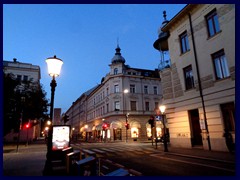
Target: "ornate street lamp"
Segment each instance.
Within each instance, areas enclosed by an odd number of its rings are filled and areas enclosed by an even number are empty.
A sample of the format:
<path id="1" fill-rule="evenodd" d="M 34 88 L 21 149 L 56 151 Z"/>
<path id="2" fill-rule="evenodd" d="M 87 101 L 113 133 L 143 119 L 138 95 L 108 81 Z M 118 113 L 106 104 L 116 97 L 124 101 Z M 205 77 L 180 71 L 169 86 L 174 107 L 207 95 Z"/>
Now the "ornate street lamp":
<path id="1" fill-rule="evenodd" d="M 165 118 L 165 114 L 166 106 L 163 106 L 163 105 L 158 108 L 160 109 L 162 116 L 162 120 L 164 128 L 164 152 L 168 152 L 167 141 L 166 133 L 167 135 L 166 129 Z"/>
<path id="2" fill-rule="evenodd" d="M 45 173 L 50 173 L 48 172 L 52 170 L 51 160 L 52 162 L 52 129 L 53 113 L 54 101 L 54 97 L 55 89 L 57 85 L 55 78 L 60 75 L 60 73 L 63 62 L 62 60 L 56 57 L 56 55 L 53 57 L 47 58 L 46 61 L 48 68 L 48 72 L 49 74 L 52 78 L 52 80 L 50 84 L 51 88 L 51 94 L 50 111 L 50 127 L 48 133 L 47 155 L 47 159 L 45 167 Z"/>

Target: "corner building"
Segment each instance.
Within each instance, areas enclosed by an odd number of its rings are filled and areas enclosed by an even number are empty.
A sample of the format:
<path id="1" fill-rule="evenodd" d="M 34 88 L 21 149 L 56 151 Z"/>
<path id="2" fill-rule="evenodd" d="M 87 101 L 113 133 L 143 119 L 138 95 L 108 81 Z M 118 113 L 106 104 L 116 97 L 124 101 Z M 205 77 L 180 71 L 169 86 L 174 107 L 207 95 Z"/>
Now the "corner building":
<path id="1" fill-rule="evenodd" d="M 151 128 L 148 122 L 150 116 L 155 115 L 162 97 L 162 93 L 158 69 L 151 70 L 132 68 L 127 64 L 126 66 L 124 57 L 121 55 L 119 46 L 117 46 L 115 54 L 111 61 L 110 67 L 110 71 L 106 76 L 101 79 L 101 83 L 95 87 L 84 93 L 77 99 L 67 111 L 66 114 L 69 115 L 70 120 L 68 124 L 75 128 L 73 135 L 84 139 L 88 141 L 126 141 L 130 142 L 134 141 L 138 142 L 147 141 L 151 141 Z M 162 131 L 160 124 L 157 130 L 160 136 Z M 126 124 L 129 124 L 129 129 L 126 128 Z"/>
<path id="2" fill-rule="evenodd" d="M 159 69 L 163 91 L 163 104 L 166 105 L 166 113 L 170 133 L 171 145 L 174 146 L 190 148 L 195 147 L 202 148 L 207 150 L 228 151 L 224 133 L 228 132 L 233 139 L 229 140 L 235 143 L 235 4 L 190 4 L 186 6 L 169 21 L 166 20 L 166 12 L 164 16 L 165 19 L 160 29 L 158 38 L 154 44 L 154 48 L 160 51 L 161 59 Z M 166 60 L 164 56 L 168 52 L 170 59 Z"/>

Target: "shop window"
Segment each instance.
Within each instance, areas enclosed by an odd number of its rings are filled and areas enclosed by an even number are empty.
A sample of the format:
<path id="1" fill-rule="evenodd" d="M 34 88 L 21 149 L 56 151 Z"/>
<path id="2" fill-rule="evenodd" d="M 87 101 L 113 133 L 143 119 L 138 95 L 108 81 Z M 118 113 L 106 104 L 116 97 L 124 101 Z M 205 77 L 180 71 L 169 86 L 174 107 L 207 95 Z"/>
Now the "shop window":
<path id="1" fill-rule="evenodd" d="M 131 138 L 138 138 L 139 131 L 138 128 L 131 128 Z"/>

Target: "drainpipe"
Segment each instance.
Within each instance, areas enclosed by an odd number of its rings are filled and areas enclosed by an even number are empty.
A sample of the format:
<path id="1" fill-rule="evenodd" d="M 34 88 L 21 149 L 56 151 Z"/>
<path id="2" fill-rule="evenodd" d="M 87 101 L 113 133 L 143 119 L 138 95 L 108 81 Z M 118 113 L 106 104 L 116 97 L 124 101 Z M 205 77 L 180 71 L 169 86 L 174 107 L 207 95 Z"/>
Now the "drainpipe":
<path id="1" fill-rule="evenodd" d="M 202 105 L 204 118 L 204 122 L 206 130 L 208 145 L 209 150 L 211 150 L 211 147 L 209 134 L 207 122 L 205 105 L 203 95 L 201 82 L 200 77 L 198 62 L 196 49 L 194 35 L 192 24 L 191 16 L 190 13 L 188 13 L 190 25 L 190 27 L 192 38 L 194 54 L 195 64 L 196 64 L 197 76 L 198 81 L 199 85 L 199 89 Z"/>

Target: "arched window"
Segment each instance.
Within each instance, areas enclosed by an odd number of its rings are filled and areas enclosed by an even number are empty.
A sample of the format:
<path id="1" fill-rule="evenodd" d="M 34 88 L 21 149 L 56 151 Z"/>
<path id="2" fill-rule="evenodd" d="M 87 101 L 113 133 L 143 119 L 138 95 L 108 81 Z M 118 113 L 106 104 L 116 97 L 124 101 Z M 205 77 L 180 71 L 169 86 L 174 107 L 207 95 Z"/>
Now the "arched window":
<path id="1" fill-rule="evenodd" d="M 118 74 L 118 68 L 115 68 L 114 71 L 114 75 Z"/>

